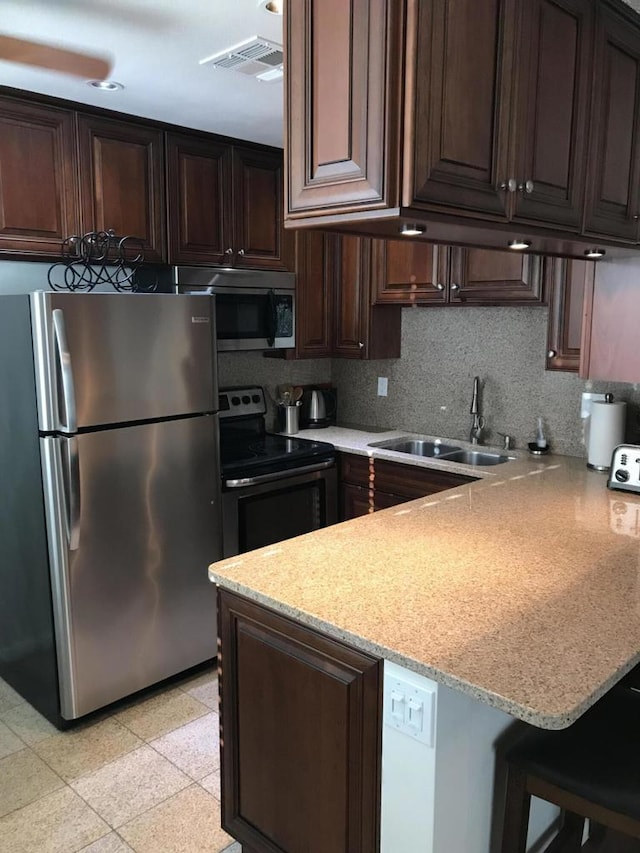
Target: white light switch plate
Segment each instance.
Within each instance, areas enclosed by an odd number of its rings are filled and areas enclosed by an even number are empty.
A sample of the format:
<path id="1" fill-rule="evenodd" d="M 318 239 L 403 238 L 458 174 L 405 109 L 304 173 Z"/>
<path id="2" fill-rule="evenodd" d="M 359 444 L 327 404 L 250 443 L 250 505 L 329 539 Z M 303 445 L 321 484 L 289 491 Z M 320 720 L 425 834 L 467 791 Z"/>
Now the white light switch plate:
<path id="1" fill-rule="evenodd" d="M 388 396 L 388 377 L 378 377 L 378 388 L 377 392 L 378 396 Z"/>
<path id="2" fill-rule="evenodd" d="M 434 723 L 435 691 L 422 688 L 402 679 L 385 677 L 384 682 L 384 723 L 431 747 L 434 741 Z"/>

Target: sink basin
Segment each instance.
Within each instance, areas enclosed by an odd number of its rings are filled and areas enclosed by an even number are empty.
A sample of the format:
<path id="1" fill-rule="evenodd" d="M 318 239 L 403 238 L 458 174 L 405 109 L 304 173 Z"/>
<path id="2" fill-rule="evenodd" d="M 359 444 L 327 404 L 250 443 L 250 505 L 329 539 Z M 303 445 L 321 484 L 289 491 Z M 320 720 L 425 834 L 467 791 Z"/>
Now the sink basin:
<path id="1" fill-rule="evenodd" d="M 457 451 L 446 454 L 444 457 L 447 461 L 456 462 L 476 466 L 490 466 L 505 463 L 514 457 L 495 453 L 472 450 L 466 450 L 458 449 Z"/>
<path id="2" fill-rule="evenodd" d="M 382 448 L 394 451 L 425 457 L 439 457 L 456 452 L 463 452 L 460 447 L 431 441 L 412 439 L 398 438 L 372 443 L 367 446 Z"/>

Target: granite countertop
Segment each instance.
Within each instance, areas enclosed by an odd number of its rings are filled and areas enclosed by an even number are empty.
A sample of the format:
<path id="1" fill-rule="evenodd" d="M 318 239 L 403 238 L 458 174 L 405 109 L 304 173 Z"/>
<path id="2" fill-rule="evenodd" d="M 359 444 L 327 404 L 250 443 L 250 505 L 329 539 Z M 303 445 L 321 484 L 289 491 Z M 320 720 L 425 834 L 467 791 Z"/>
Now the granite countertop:
<path id="1" fill-rule="evenodd" d="M 440 460 L 419 460 L 419 464 L 483 477 L 475 482 L 213 564 L 209 570 L 210 580 L 364 650 L 450 686 L 532 724 L 551 729 L 567 727 L 640 660 L 640 496 L 607 490 L 605 476 L 588 470 L 583 459 L 550 455 L 537 459 L 521 452 L 514 461 L 482 470 Z M 299 437 L 322 438 L 343 450 L 413 463 L 415 457 L 366 447 L 369 442 L 408 433 L 364 433 L 337 428 L 302 431 Z"/>

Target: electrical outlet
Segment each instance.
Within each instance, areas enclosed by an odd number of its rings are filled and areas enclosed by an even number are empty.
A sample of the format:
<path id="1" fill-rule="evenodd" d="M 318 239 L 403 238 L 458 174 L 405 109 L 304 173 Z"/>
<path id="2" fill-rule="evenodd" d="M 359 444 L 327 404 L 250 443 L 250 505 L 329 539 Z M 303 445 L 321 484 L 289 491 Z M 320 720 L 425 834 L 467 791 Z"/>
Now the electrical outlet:
<path id="1" fill-rule="evenodd" d="M 384 377 L 378 377 L 378 388 L 377 392 L 378 396 L 382 396 L 386 397 L 388 394 L 388 378 Z"/>

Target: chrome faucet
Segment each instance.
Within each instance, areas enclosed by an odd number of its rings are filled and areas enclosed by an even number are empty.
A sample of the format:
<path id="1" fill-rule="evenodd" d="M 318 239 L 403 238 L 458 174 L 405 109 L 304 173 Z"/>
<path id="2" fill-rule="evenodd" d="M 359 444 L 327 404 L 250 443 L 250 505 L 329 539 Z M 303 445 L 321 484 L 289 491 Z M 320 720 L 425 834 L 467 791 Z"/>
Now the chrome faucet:
<path id="1" fill-rule="evenodd" d="M 472 444 L 481 444 L 482 433 L 484 426 L 484 417 L 480 414 L 479 393 L 479 386 L 480 380 L 477 375 L 473 381 L 473 392 L 470 410 L 472 417 L 472 421 L 469 439 Z"/>

